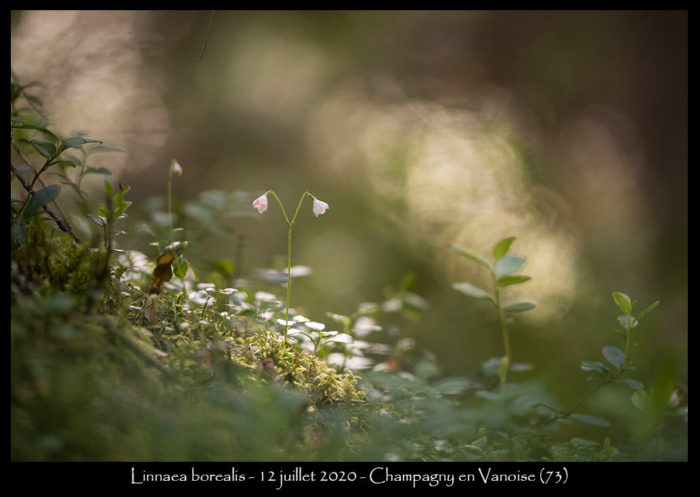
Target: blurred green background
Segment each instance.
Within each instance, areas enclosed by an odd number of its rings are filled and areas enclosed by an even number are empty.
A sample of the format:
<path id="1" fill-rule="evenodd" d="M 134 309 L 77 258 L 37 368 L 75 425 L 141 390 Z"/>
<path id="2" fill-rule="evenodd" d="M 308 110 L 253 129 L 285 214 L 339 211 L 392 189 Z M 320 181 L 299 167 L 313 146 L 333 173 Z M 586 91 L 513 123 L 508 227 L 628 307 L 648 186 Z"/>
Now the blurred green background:
<path id="1" fill-rule="evenodd" d="M 639 326 L 633 357 L 639 368 L 632 376 L 648 383 L 665 359 L 674 361 L 678 382 L 687 384 L 687 207 L 688 93 L 687 12 L 323 11 L 216 11 L 203 58 L 199 63 L 211 15 L 210 11 L 14 11 L 11 15 L 11 67 L 20 82 L 41 81 L 40 94 L 55 131 L 87 130 L 89 136 L 127 148 L 127 154 L 105 154 L 98 165 L 111 168 L 114 179 L 132 186 L 133 212 L 166 195 L 169 160 L 176 158 L 185 172 L 173 185 L 178 209 L 205 190 L 242 191 L 247 203 L 271 187 L 292 212 L 305 189 L 330 205 L 329 212 L 315 220 L 307 200 L 294 229 L 293 263 L 312 267 L 312 274 L 295 280 L 292 305 L 313 319 L 324 320 L 326 311 L 349 314 L 362 302 L 378 301 L 410 271 L 416 275 L 412 290 L 427 299 L 428 311 L 400 331 L 435 353 L 445 375 L 474 374 L 483 360 L 503 354 L 495 313 L 485 303 L 468 300 L 450 287 L 456 281 L 486 282 L 486 275 L 447 248 L 453 242 L 486 254 L 498 239 L 517 235 L 512 251 L 529 257 L 524 272 L 534 279 L 507 292 L 536 300 L 537 309 L 520 317 L 512 328 L 514 361 L 533 363 L 536 369 L 517 378 L 544 375 L 563 405 L 568 405 L 590 388 L 578 366 L 581 360 L 600 360 L 603 345 L 621 345 L 612 330 L 618 312 L 609 294 L 617 289 L 639 300 L 638 311 L 658 298 L 662 305 Z M 271 203 L 267 214 L 231 218 L 231 227 L 246 235 L 243 277 L 286 256 L 286 228 L 277 204 Z M 234 257 L 235 241 L 211 238 L 190 247 L 187 257 L 194 263 Z M 145 238 L 135 236 L 120 245 L 154 256 Z M 603 396 L 590 402 L 603 412 L 612 404 Z M 102 179 L 86 185 L 99 195 Z"/>

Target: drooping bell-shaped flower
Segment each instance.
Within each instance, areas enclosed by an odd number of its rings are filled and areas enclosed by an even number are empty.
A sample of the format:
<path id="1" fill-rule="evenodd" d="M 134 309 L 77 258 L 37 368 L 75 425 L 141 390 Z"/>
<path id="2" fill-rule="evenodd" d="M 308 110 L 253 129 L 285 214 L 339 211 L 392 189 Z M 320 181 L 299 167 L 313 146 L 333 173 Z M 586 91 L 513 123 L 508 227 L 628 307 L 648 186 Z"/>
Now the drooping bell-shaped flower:
<path id="1" fill-rule="evenodd" d="M 260 214 L 264 213 L 267 209 L 268 205 L 268 201 L 266 193 L 256 199 L 253 203 L 253 207 L 257 209 Z"/>
<path id="2" fill-rule="evenodd" d="M 314 197 L 313 204 L 313 213 L 317 218 L 320 214 L 324 214 L 327 209 L 329 209 L 329 205 L 326 203 L 315 198 Z"/>

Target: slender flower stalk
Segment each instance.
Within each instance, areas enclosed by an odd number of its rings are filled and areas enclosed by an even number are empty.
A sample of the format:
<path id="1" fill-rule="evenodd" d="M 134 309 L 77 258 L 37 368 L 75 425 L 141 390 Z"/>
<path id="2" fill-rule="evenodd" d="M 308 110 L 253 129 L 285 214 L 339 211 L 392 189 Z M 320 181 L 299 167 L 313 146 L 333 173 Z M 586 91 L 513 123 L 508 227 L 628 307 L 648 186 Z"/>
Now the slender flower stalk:
<path id="1" fill-rule="evenodd" d="M 169 225 L 171 233 L 173 232 L 173 225 L 172 202 L 172 177 L 174 176 L 178 177 L 183 175 L 183 169 L 175 159 L 172 159 L 169 170 L 168 181 L 168 205 Z"/>
<path id="2" fill-rule="evenodd" d="M 319 200 L 307 191 L 302 194 L 293 217 L 290 221 L 283 204 L 277 195 L 273 190 L 268 190 L 254 201 L 252 205 L 262 214 L 268 209 L 268 194 L 272 195 L 280 206 L 283 215 L 288 227 L 288 249 L 287 253 L 288 257 L 287 272 L 288 277 L 285 320 L 284 337 L 285 346 L 287 343 L 287 335 L 289 319 L 289 313 L 291 289 L 291 243 L 293 226 L 299 212 L 304 199 L 308 196 L 313 199 L 313 212 L 316 217 L 324 213 L 329 207 L 327 203 Z"/>

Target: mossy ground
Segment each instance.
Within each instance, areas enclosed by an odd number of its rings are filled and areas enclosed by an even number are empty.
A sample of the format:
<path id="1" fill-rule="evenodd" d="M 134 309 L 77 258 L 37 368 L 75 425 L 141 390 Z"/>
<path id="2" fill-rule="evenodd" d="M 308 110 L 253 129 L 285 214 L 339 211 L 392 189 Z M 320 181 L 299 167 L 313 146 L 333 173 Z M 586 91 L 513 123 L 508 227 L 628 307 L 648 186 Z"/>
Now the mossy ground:
<path id="1" fill-rule="evenodd" d="M 11 456 L 13 460 L 238 460 L 319 459 L 337 453 L 350 425 L 361 434 L 362 412 L 366 398 L 352 372 L 340 373 L 317 357 L 283 342 L 279 333 L 253 326 L 246 320 L 222 315 L 216 305 L 190 308 L 183 292 L 165 291 L 159 295 L 146 295 L 147 280 L 120 281 L 124 268 L 110 263 L 109 274 L 103 275 L 106 250 L 79 245 L 60 233 L 53 233 L 37 218 L 28 226 L 28 241 L 12 250 L 11 273 Z"/>

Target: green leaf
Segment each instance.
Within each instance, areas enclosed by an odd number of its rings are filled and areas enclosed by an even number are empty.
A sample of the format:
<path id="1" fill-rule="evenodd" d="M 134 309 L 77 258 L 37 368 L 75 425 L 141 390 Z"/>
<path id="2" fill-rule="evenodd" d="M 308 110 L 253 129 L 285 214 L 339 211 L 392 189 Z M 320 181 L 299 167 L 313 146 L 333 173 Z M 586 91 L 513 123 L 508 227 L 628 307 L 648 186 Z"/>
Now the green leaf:
<path id="1" fill-rule="evenodd" d="M 87 175 L 88 174 L 93 174 L 110 175 L 112 174 L 110 170 L 106 168 L 102 167 L 98 168 L 92 167 L 88 167 L 84 172 L 83 174 Z"/>
<path id="2" fill-rule="evenodd" d="M 536 307 L 535 303 L 528 301 L 518 301 L 505 305 L 503 308 L 504 311 L 514 313 L 519 312 L 523 312 L 527 311 Z"/>
<path id="3" fill-rule="evenodd" d="M 570 417 L 577 420 L 590 425 L 602 427 L 609 427 L 611 426 L 610 422 L 603 418 L 585 414 L 573 413 Z"/>
<path id="4" fill-rule="evenodd" d="M 24 212 L 24 217 L 29 217 L 40 209 L 45 205 L 57 197 L 60 192 L 60 186 L 56 185 L 51 185 L 34 193 L 31 198 Z"/>
<path id="5" fill-rule="evenodd" d="M 621 368 L 624 362 L 624 352 L 617 347 L 609 346 L 605 346 L 602 350 L 602 354 L 608 362 L 617 368 Z"/>
<path id="6" fill-rule="evenodd" d="M 57 161 L 52 162 L 54 165 L 58 165 L 62 167 L 77 167 L 77 165 L 74 161 L 68 160 L 61 160 Z"/>
<path id="7" fill-rule="evenodd" d="M 90 143 L 102 143 L 101 141 L 88 139 L 78 136 L 76 136 L 63 140 L 62 144 L 63 144 L 64 148 L 80 148 L 83 144 Z"/>
<path id="8" fill-rule="evenodd" d="M 93 214 L 89 213 L 85 215 L 95 224 L 102 227 L 106 226 L 107 220 L 105 217 L 101 216 L 97 216 Z"/>
<path id="9" fill-rule="evenodd" d="M 498 279 L 516 272 L 524 265 L 527 259 L 521 256 L 506 255 L 497 260 L 494 265 L 494 272 L 496 279 Z"/>
<path id="10" fill-rule="evenodd" d="M 115 206 L 114 211 L 115 217 L 120 218 L 120 216 L 125 216 L 124 211 L 133 203 L 130 201 L 125 201 L 124 196 L 131 188 L 130 186 L 126 186 L 115 196 Z"/>
<path id="11" fill-rule="evenodd" d="M 46 158 L 50 158 L 56 154 L 56 146 L 52 143 L 42 141 L 34 140 L 29 141 L 39 153 Z"/>
<path id="12" fill-rule="evenodd" d="M 637 320 L 639 320 L 645 315 L 649 312 L 656 308 L 660 303 L 660 301 L 656 301 L 645 309 L 637 316 Z"/>
<path id="13" fill-rule="evenodd" d="M 459 283 L 454 283 L 452 287 L 464 295 L 471 298 L 478 299 L 484 299 L 489 300 L 493 302 L 493 299 L 489 293 L 482 289 L 476 286 L 466 282 Z"/>
<path id="14" fill-rule="evenodd" d="M 609 371 L 607 367 L 601 362 L 597 361 L 582 361 L 580 368 L 584 371 L 593 371 L 597 372 L 602 376 L 606 376 Z"/>
<path id="15" fill-rule="evenodd" d="M 629 328 L 634 328 L 638 326 L 638 320 L 631 316 L 621 315 L 617 317 L 618 322 L 626 329 L 627 329 L 629 325 Z M 622 337 L 627 336 L 623 332 Z"/>
<path id="16" fill-rule="evenodd" d="M 618 378 L 616 381 L 620 383 L 626 384 L 626 385 L 635 390 L 642 390 L 644 389 L 644 385 L 640 382 L 636 380 L 629 378 Z"/>
<path id="17" fill-rule="evenodd" d="M 113 188 L 110 182 L 109 181 L 105 181 L 105 190 L 108 194 L 110 197 L 114 197 L 114 193 Z"/>
<path id="18" fill-rule="evenodd" d="M 12 128 L 26 129 L 30 129 L 38 131 L 48 136 L 58 142 L 58 137 L 48 129 L 30 124 L 23 124 L 21 125 L 13 125 Z"/>
<path id="19" fill-rule="evenodd" d="M 528 281 L 532 278 L 530 276 L 518 275 L 513 275 L 511 276 L 505 276 L 497 280 L 497 285 L 503 287 L 511 285 L 520 284 Z"/>
<path id="20" fill-rule="evenodd" d="M 173 269 L 173 273 L 177 279 L 183 279 L 186 275 L 189 266 L 187 261 L 184 257 L 180 256 L 174 260 L 172 264 Z"/>
<path id="21" fill-rule="evenodd" d="M 575 437 L 570 440 L 571 445 L 576 448 L 590 448 L 599 446 L 600 442 L 583 439 Z"/>
<path id="22" fill-rule="evenodd" d="M 495 245 L 493 249 L 493 257 L 497 260 L 506 255 L 511 245 L 516 238 L 517 237 L 509 237 L 502 240 Z"/>
<path id="23" fill-rule="evenodd" d="M 615 302 L 625 315 L 631 316 L 632 308 L 632 304 L 631 300 L 629 296 L 621 292 L 613 291 L 612 295 Z"/>
<path id="24" fill-rule="evenodd" d="M 94 145 L 86 149 L 87 154 L 111 152 L 118 152 L 125 153 L 126 149 L 116 146 L 110 145 L 101 144 L 97 145 Z"/>
<path id="25" fill-rule="evenodd" d="M 457 253 L 462 256 L 472 260 L 485 267 L 490 270 L 492 270 L 491 264 L 487 260 L 481 256 L 473 253 L 461 246 L 456 244 L 451 244 L 450 248 Z"/>

